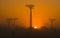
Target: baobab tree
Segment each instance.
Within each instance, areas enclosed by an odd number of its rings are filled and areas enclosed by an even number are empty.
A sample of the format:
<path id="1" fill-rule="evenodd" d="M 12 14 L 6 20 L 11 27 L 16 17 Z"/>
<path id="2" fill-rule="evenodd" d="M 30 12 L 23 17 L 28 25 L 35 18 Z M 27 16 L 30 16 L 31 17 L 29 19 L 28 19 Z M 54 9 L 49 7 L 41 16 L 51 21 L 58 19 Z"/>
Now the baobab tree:
<path id="1" fill-rule="evenodd" d="M 57 19 L 50 18 L 49 20 L 51 24 L 51 28 L 53 28 L 54 23 L 56 20 Z"/>
<path id="2" fill-rule="evenodd" d="M 18 18 L 13 18 L 13 24 L 16 25 L 16 20 L 20 19 Z"/>
<path id="3" fill-rule="evenodd" d="M 34 6 L 35 5 L 29 4 L 31 5 L 26 5 L 26 8 L 27 6 L 30 10 L 30 29 L 32 29 L 32 10 Z"/>
<path id="4" fill-rule="evenodd" d="M 8 27 L 10 27 L 12 20 L 12 18 L 7 18 L 6 20 L 8 24 Z"/>
<path id="5" fill-rule="evenodd" d="M 19 18 L 7 18 L 8 27 L 12 28 L 10 26 L 10 25 L 13 20 L 13 27 L 11 32 L 13 37 L 15 34 L 16 28 L 15 30 L 16 26 L 15 28 L 16 20 Z"/>

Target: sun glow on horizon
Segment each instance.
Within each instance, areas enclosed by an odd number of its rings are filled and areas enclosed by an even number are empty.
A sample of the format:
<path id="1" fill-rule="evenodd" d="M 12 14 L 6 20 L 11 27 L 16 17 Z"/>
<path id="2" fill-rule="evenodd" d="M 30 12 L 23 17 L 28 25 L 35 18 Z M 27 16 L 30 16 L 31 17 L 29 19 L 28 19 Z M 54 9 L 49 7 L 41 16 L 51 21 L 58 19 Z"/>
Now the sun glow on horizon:
<path id="1" fill-rule="evenodd" d="M 37 29 L 39 27 L 35 26 L 34 25 L 34 29 Z"/>
<path id="2" fill-rule="evenodd" d="M 43 27 L 41 26 L 35 26 L 37 25 L 33 26 L 33 29 L 41 29 Z"/>

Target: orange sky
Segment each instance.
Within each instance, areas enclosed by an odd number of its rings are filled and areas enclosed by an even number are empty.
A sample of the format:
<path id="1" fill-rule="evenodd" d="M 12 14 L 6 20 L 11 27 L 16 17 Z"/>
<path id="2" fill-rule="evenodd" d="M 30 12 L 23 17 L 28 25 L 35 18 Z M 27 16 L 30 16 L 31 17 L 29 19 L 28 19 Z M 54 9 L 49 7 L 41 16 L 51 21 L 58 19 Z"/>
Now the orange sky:
<path id="1" fill-rule="evenodd" d="M 5 19 L 8 18 L 19 18 L 19 25 L 21 21 L 21 24 L 24 24 L 26 27 L 29 26 L 29 8 L 28 8 L 24 5 L 33 4 L 35 6 L 33 10 L 33 26 L 36 26 L 34 25 L 39 26 L 43 26 L 44 24 L 49 22 L 49 18 L 56 18 L 58 23 L 58 20 L 60 23 L 59 19 L 60 21 L 60 10 L 59 12 L 60 8 L 60 2 L 59 4 L 58 0 L 0 0 L 0 15 L 1 21 L 4 17 Z"/>

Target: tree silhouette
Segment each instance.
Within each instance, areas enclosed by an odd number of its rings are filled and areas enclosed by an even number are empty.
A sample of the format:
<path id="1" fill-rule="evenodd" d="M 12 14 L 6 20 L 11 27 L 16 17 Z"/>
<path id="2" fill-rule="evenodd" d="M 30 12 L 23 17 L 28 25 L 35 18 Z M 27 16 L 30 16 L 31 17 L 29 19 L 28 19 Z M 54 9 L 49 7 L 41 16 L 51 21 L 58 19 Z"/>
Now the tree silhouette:
<path id="1" fill-rule="evenodd" d="M 54 23 L 56 20 L 57 19 L 50 18 L 49 20 L 51 23 L 51 28 L 53 28 Z"/>
<path id="2" fill-rule="evenodd" d="M 30 29 L 32 29 L 32 10 L 34 6 L 35 5 L 29 4 L 31 5 L 26 5 L 26 8 L 27 6 L 30 10 Z"/>

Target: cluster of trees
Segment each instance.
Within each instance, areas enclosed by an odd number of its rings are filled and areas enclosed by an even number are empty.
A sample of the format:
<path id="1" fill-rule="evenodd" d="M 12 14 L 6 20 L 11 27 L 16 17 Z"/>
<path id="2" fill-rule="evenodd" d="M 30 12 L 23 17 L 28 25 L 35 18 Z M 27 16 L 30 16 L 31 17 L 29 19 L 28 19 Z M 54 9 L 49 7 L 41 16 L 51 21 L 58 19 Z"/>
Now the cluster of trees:
<path id="1" fill-rule="evenodd" d="M 47 29 L 49 28 L 44 27 L 40 30 L 31 29 L 33 30 L 31 32 L 29 29 L 25 29 L 18 26 L 17 26 L 14 28 L 9 27 L 2 25 L 0 25 L 0 37 L 30 37 L 32 38 L 36 37 L 34 38 L 41 37 L 56 37 L 54 36 L 60 37 L 60 30 L 57 30 L 53 28 Z"/>

